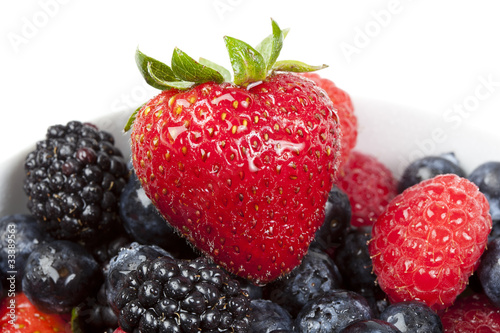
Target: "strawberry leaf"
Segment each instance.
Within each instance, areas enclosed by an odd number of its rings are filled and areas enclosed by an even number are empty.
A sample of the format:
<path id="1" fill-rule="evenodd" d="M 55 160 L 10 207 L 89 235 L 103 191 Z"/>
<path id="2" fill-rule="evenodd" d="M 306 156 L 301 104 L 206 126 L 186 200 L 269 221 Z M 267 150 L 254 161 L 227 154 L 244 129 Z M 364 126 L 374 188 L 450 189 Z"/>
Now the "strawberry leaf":
<path id="1" fill-rule="evenodd" d="M 220 73 L 223 77 L 224 78 L 224 82 L 231 82 L 232 77 L 230 71 L 223 67 L 211 61 L 204 58 L 199 58 L 199 63 L 215 70 Z"/>
<path id="2" fill-rule="evenodd" d="M 176 76 L 184 81 L 198 83 L 213 81 L 217 83 L 221 83 L 224 82 L 224 77 L 216 70 L 202 64 L 196 61 L 178 48 L 175 48 L 173 54 L 171 63 L 172 69 Z"/>
<path id="3" fill-rule="evenodd" d="M 328 67 L 328 65 L 322 64 L 324 65 L 315 66 L 309 65 L 305 63 L 299 61 L 291 60 L 284 60 L 282 61 L 277 61 L 274 65 L 272 69 L 275 71 L 296 72 L 298 73 L 305 72 L 311 72 L 323 69 Z"/>
<path id="4" fill-rule="evenodd" d="M 136 118 L 137 114 L 139 111 L 146 103 L 144 103 L 136 109 L 131 115 L 128 120 L 123 130 L 125 133 L 129 131 L 133 125 L 134 122 Z"/>
<path id="5" fill-rule="evenodd" d="M 167 81 L 160 79 L 162 78 L 156 77 L 151 71 L 151 76 L 155 82 L 159 85 L 165 87 L 162 89 L 169 89 L 173 88 L 183 90 L 185 90 L 191 87 L 195 84 L 195 82 L 185 81 L 178 81 L 180 80 L 174 81 Z"/>
<path id="6" fill-rule="evenodd" d="M 245 86 L 252 82 L 256 82 L 264 80 L 266 77 L 267 72 L 266 67 L 266 63 L 262 55 L 256 50 L 248 44 L 240 40 L 226 36 L 224 38 L 229 55 L 234 74 L 234 84 L 241 86 Z"/>
<path id="7" fill-rule="evenodd" d="M 159 78 L 163 81 L 178 81 L 174 73 L 171 68 L 167 65 L 157 60 L 146 55 L 137 48 L 135 56 L 136 63 L 139 69 L 141 74 L 148 84 L 157 89 L 164 90 L 169 87 L 159 84 L 155 78 Z"/>
<path id="8" fill-rule="evenodd" d="M 273 33 L 267 37 L 258 45 L 257 44 L 256 50 L 261 53 L 265 60 L 266 64 L 266 70 L 269 71 L 272 67 L 276 61 L 281 51 L 283 45 L 284 35 L 283 31 L 279 27 L 275 21 L 271 19 L 272 21 L 272 27 Z"/>

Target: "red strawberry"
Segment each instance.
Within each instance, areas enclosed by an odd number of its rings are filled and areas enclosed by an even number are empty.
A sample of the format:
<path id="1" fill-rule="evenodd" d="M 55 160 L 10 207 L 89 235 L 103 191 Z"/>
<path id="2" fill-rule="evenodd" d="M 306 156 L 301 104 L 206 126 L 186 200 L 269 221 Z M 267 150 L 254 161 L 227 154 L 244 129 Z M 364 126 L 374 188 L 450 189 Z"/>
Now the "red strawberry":
<path id="1" fill-rule="evenodd" d="M 443 326 L 443 332 L 448 333 L 473 333 L 500 332 L 500 309 L 492 304 L 484 294 L 474 294 L 469 296 L 458 299 L 455 304 L 449 308 L 440 315 Z"/>
<path id="2" fill-rule="evenodd" d="M 354 110 L 354 106 L 348 93 L 336 86 L 335 83 L 328 79 L 322 77 L 316 73 L 304 73 L 302 75 L 312 80 L 320 87 L 326 91 L 333 103 L 338 115 L 342 135 L 341 140 L 340 169 L 343 167 L 350 155 L 350 153 L 355 146 L 357 141 L 358 123 Z"/>
<path id="3" fill-rule="evenodd" d="M 369 249 L 373 263 L 373 268 L 380 286 L 386 293 L 392 302 L 411 300 L 420 300 L 436 310 L 447 308 L 464 289 L 470 276 L 478 264 L 478 260 L 484 251 L 492 224 L 487 200 L 473 183 L 456 175 L 449 174 L 439 176 L 422 182 L 409 188 L 395 198 L 374 224 Z"/>
<path id="4" fill-rule="evenodd" d="M 199 64 L 178 50 L 173 53 L 172 69 L 138 52 L 138 62 L 145 78 L 170 87 L 138 110 L 133 126 L 131 141 L 134 167 L 146 193 L 166 219 L 197 248 L 231 272 L 263 285 L 288 272 L 300 263 L 324 218 L 324 205 L 332 185 L 339 150 L 337 117 L 330 99 L 311 81 L 301 76 L 281 71 L 312 69 L 305 64 L 296 62 L 275 62 L 277 55 L 265 49 L 280 43 L 283 34 L 273 21 L 273 35 L 264 40 L 258 51 L 240 41 L 225 37 L 235 73 L 235 83 L 224 82 L 222 75 Z M 170 71 L 177 74 L 160 81 L 156 75 Z M 170 82 L 178 77 L 195 82 Z M 205 78 L 197 80 L 196 74 L 206 71 Z M 186 62 L 197 69 L 190 72 Z M 207 63 L 218 70 L 222 72 L 221 67 Z"/>
<path id="5" fill-rule="evenodd" d="M 363 226 L 371 226 L 385 209 L 388 204 L 397 195 L 397 182 L 388 168 L 374 157 L 357 151 L 353 151 L 344 167 L 339 171 L 338 176 L 337 185 L 341 189 L 348 195 L 352 211 L 351 220 L 351 224 L 356 227 Z"/>
<path id="6" fill-rule="evenodd" d="M 35 332 L 40 333 L 51 333 L 58 332 L 62 333 L 66 332 L 68 333 L 72 332 L 69 323 L 63 320 L 60 315 L 54 314 L 46 314 L 39 311 L 31 304 L 26 296 L 22 293 L 18 293 L 15 297 L 10 298 L 5 298 L 0 305 L 0 331 L 4 333 L 31 333 Z"/>

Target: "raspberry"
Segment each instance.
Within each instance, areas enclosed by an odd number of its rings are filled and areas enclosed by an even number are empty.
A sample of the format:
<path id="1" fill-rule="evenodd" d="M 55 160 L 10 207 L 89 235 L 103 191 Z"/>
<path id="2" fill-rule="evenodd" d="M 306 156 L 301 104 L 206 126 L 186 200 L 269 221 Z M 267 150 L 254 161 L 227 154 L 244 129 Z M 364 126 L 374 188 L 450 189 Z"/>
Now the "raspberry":
<path id="1" fill-rule="evenodd" d="M 352 211 L 351 224 L 356 227 L 363 226 L 371 226 L 382 212 L 391 200 L 397 193 L 397 183 L 393 176 L 391 171 L 374 157 L 357 151 L 352 151 L 349 159 L 339 174 L 337 184 L 349 197 Z"/>
<path id="2" fill-rule="evenodd" d="M 304 73 L 302 75 L 312 80 L 320 87 L 324 90 L 332 101 L 336 109 L 339 118 L 342 135 L 341 142 L 341 148 L 340 167 L 345 164 L 350 155 L 350 153 L 355 146 L 357 141 L 358 123 L 357 118 L 354 112 L 354 107 L 350 97 L 345 91 L 337 87 L 331 80 L 321 77 L 315 73 Z"/>
<path id="3" fill-rule="evenodd" d="M 369 249 L 378 283 L 392 302 L 415 300 L 422 301 L 435 310 L 443 309 L 451 305 L 459 293 L 464 290 L 469 277 L 477 266 L 480 257 L 484 251 L 488 235 L 492 226 L 488 203 L 485 197 L 472 182 L 453 174 L 445 174 L 422 182 L 409 188 L 392 200 L 385 211 L 374 224 Z"/>
<path id="4" fill-rule="evenodd" d="M 445 333 L 473 333 L 477 332 L 486 333 L 500 332 L 500 309 L 489 302 L 488 298 L 483 294 L 474 294 L 460 299 L 445 312 L 441 313 L 441 319 Z"/>

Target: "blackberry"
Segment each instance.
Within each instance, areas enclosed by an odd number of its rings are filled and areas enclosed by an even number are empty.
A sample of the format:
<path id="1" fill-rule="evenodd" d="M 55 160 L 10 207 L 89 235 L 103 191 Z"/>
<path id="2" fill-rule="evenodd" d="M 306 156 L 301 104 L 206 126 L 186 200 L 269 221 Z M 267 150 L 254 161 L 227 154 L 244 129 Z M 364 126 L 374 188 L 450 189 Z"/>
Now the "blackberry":
<path id="1" fill-rule="evenodd" d="M 348 195 L 335 185 L 334 185 L 330 191 L 328 197 L 328 199 L 325 205 L 325 217 L 323 225 L 316 231 L 315 239 L 311 246 L 317 246 L 324 250 L 327 250 L 333 246 L 338 245 L 341 241 L 349 228 L 351 219 L 351 207 Z"/>
<path id="2" fill-rule="evenodd" d="M 334 289 L 339 289 L 342 285 L 342 280 L 338 269 L 332 259 L 325 253 L 315 248 L 311 248 L 303 259 L 302 263 L 292 271 L 289 275 L 278 281 L 267 285 L 265 288 L 265 297 L 280 305 L 288 311 L 293 317 L 299 312 L 306 303 L 315 297 L 319 296 L 328 291 Z"/>
<path id="3" fill-rule="evenodd" d="M 393 325 L 387 322 L 381 320 L 375 319 L 370 319 L 368 320 L 363 320 L 355 322 L 351 324 L 341 331 L 343 333 L 397 333 L 402 332 L 397 328 Z M 403 331 L 409 333 L 409 331 Z"/>
<path id="4" fill-rule="evenodd" d="M 117 255 L 123 248 L 127 248 L 132 243 L 128 237 L 124 235 L 120 235 L 108 242 L 104 242 L 92 248 L 92 254 L 102 269 L 104 274 L 107 274 L 109 267 L 109 263 L 111 259 Z"/>
<path id="5" fill-rule="evenodd" d="M 23 276 L 27 258 L 40 243 L 53 240 L 43 229 L 32 215 L 24 214 L 6 215 L 0 219 L 0 277 L 3 284 L 7 283 L 7 277 L 14 275 L 17 282 L 16 290 L 21 292 L 21 281 Z M 15 272 L 14 274 L 6 272 Z"/>
<path id="6" fill-rule="evenodd" d="M 427 156 L 412 162 L 404 171 L 398 185 L 398 192 L 401 193 L 407 188 L 412 186 L 424 180 L 429 179 L 441 174 L 446 174 L 450 173 L 455 174 L 461 177 L 465 177 L 465 172 L 460 166 L 458 161 L 453 153 L 449 153 L 438 156 Z"/>
<path id="7" fill-rule="evenodd" d="M 155 245 L 142 245 L 136 242 L 132 242 L 127 248 L 123 248 L 110 260 L 105 277 L 106 286 L 105 286 L 107 302 L 116 313 L 118 310 L 114 300 L 117 294 L 123 287 L 128 273 L 134 270 L 144 261 L 149 259 L 153 259 L 165 256 L 171 256 L 168 252 Z"/>
<path id="8" fill-rule="evenodd" d="M 115 301 L 119 310 L 119 325 L 126 332 L 209 332 L 249 332 L 250 301 L 247 294 L 241 289 L 237 280 L 233 279 L 223 270 L 203 257 L 192 260 L 175 259 L 170 257 L 163 257 L 152 260 L 147 260 L 141 263 L 135 270 L 128 273 L 124 287 L 116 296 Z"/>
<path id="9" fill-rule="evenodd" d="M 251 301 L 251 319 L 250 326 L 251 332 L 269 333 L 284 330 L 293 330 L 293 319 L 289 312 L 287 311 L 279 305 L 269 300 L 264 300 L 260 299 Z"/>
<path id="10" fill-rule="evenodd" d="M 127 178 L 127 167 L 121 152 L 114 145 L 114 140 L 111 134 L 98 130 L 94 125 L 73 121 L 63 125 L 55 125 L 48 128 L 45 140 L 39 141 L 35 150 L 27 155 L 24 166 L 26 173 L 23 189 L 28 196 L 28 208 L 37 219 L 43 222 L 44 227 L 54 238 L 71 240 L 86 243 L 106 237 L 109 232 L 119 225 L 118 202 Z"/>
<path id="11" fill-rule="evenodd" d="M 371 310 L 366 300 L 361 296 L 355 292 L 339 289 L 332 290 L 324 294 L 309 301 L 302 309 L 297 316 L 295 322 L 296 330 L 300 333 L 337 333 L 355 321 L 371 319 L 373 315 Z"/>
<path id="12" fill-rule="evenodd" d="M 497 238 L 488 243 L 488 247 L 484 254 L 482 255 L 480 264 L 478 270 L 477 275 L 485 294 L 496 307 L 500 306 L 500 278 L 499 280 L 500 272 L 500 238 Z"/>
<path id="13" fill-rule="evenodd" d="M 403 302 L 395 303 L 389 306 L 380 314 L 379 318 L 392 324 L 397 327 L 400 331 L 410 333 L 439 333 L 443 332 L 443 328 L 440 317 L 428 306 L 422 302 L 414 301 L 407 301 Z"/>
<path id="14" fill-rule="evenodd" d="M 89 297 L 76 308 L 78 325 L 83 332 L 113 332 L 118 326 L 118 319 L 112 308 L 108 305 L 106 297 L 105 285 L 103 282 L 96 295 Z"/>
<path id="15" fill-rule="evenodd" d="M 468 177 L 468 179 L 477 185 L 480 191 L 484 194 L 488 201 L 490 206 L 490 214 L 492 218 L 493 228 L 488 239 L 491 240 L 500 236 L 500 162 L 495 162 L 491 161 L 480 165 L 475 169 L 471 173 Z"/>
<path id="16" fill-rule="evenodd" d="M 157 245 L 166 250 L 176 257 L 181 257 L 187 259 L 193 259 L 197 256 L 192 249 L 187 243 L 185 239 L 180 237 L 174 229 L 159 213 L 144 191 L 133 169 L 131 169 L 129 179 L 120 198 L 120 215 L 122 219 L 124 228 L 131 238 L 141 244 L 152 244 Z"/>
<path id="17" fill-rule="evenodd" d="M 98 264 L 89 252 L 80 244 L 64 240 L 58 240 L 39 245 L 28 257 L 22 284 L 23 290 L 28 298 L 40 311 L 48 313 L 66 313 L 79 304 L 99 286 L 101 274 Z"/>

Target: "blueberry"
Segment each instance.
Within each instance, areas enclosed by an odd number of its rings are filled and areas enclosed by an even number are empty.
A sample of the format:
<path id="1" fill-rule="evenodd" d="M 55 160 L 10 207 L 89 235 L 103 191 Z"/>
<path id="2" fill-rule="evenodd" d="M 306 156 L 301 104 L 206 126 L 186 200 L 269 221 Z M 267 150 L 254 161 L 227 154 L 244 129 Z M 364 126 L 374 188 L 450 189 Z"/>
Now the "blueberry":
<path id="1" fill-rule="evenodd" d="M 398 328 L 387 322 L 381 320 L 375 319 L 371 319 L 365 320 L 355 322 L 351 324 L 341 331 L 343 333 L 397 333 L 402 332 Z M 408 333 L 410 331 L 403 331 Z M 427 331 L 421 331 L 424 332 L 429 332 Z"/>
<path id="2" fill-rule="evenodd" d="M 449 153 L 439 156 L 427 156 L 414 161 L 405 169 L 398 185 L 398 190 L 400 194 L 402 192 L 407 188 L 412 186 L 424 180 L 432 178 L 438 175 L 451 173 L 456 174 L 461 177 L 465 177 L 465 171 L 459 166 L 458 161 L 453 153 Z"/>
<path id="3" fill-rule="evenodd" d="M 332 259 L 325 253 L 315 248 L 311 248 L 299 266 L 293 270 L 291 274 L 276 282 L 267 285 L 265 293 L 267 298 L 280 305 L 295 316 L 308 301 L 332 289 L 340 288 L 342 284 L 342 280 L 338 269 Z"/>
<path id="4" fill-rule="evenodd" d="M 101 280 L 101 272 L 97 263 L 90 253 L 82 245 L 69 241 L 59 240 L 39 245 L 28 257 L 22 282 L 23 291 L 31 302 L 40 310 L 47 313 L 66 313 L 83 301 L 98 285 Z"/>
<path id="5" fill-rule="evenodd" d="M 21 291 L 21 281 L 23 276 L 27 258 L 34 249 L 41 243 L 52 240 L 33 216 L 25 214 L 6 215 L 0 219 L 0 276 L 2 283 L 7 284 L 7 277 L 14 275 L 15 278 L 10 280 L 18 281 L 15 291 Z M 9 271 L 15 271 L 16 273 L 10 274 Z"/>
<path id="6" fill-rule="evenodd" d="M 406 301 L 389 305 L 380 315 L 379 318 L 392 324 L 397 327 L 400 331 L 410 333 L 439 333 L 443 332 L 443 328 L 440 317 L 429 307 L 424 303 L 416 301 Z"/>
<path id="7" fill-rule="evenodd" d="M 132 239 L 141 244 L 145 244 L 157 245 L 168 251 L 176 256 L 181 256 L 184 258 L 192 258 L 196 257 L 191 247 L 187 245 L 186 241 L 177 234 L 172 226 L 162 217 L 146 194 L 132 169 L 129 179 L 120 197 L 120 215 L 123 221 L 123 225 L 126 231 Z"/>
<path id="8" fill-rule="evenodd" d="M 485 294 L 487 295 L 491 302 L 497 306 L 500 306 L 500 238 L 497 238 L 489 242 L 488 247 L 484 254 L 482 255 L 477 274 Z"/>
<path id="9" fill-rule="evenodd" d="M 387 304 L 384 293 L 376 283 L 376 277 L 372 272 L 372 263 L 368 249 L 367 243 L 371 238 L 369 233 L 360 229 L 354 229 L 349 231 L 342 242 L 339 247 L 334 250 L 333 259 L 337 266 L 342 276 L 346 288 L 360 294 L 367 299 L 374 313 L 377 314 L 384 309 Z"/>
<path id="10" fill-rule="evenodd" d="M 269 333 L 278 330 L 293 330 L 293 321 L 290 313 L 279 305 L 269 300 L 264 300 L 260 299 L 251 301 L 251 315 L 250 327 L 251 331 L 256 332 Z"/>
<path id="11" fill-rule="evenodd" d="M 483 164 L 482 164 L 472 171 L 468 178 L 471 181 L 477 185 L 480 191 L 484 194 L 488 201 L 490 206 L 490 212 L 493 222 L 493 229 L 490 236 L 490 240 L 500 235 L 500 162 L 488 162 Z"/>
<path id="12" fill-rule="evenodd" d="M 320 296 L 309 301 L 302 309 L 297 316 L 295 323 L 296 328 L 299 333 L 337 333 L 352 323 L 359 320 L 366 320 L 372 318 L 372 312 L 366 300 L 361 296 L 355 292 L 338 289 L 332 290 Z"/>
<path id="13" fill-rule="evenodd" d="M 316 233 L 315 240 L 313 246 L 317 245 L 324 250 L 328 249 L 333 246 L 337 245 L 345 235 L 350 225 L 351 215 L 351 208 L 348 196 L 340 189 L 335 184 L 329 193 L 327 201 L 325 205 L 325 217 L 323 225 L 318 230 Z"/>
<path id="14" fill-rule="evenodd" d="M 121 249 L 119 253 L 109 261 L 109 265 L 108 272 L 106 276 L 106 293 L 107 301 L 115 312 L 119 311 L 115 302 L 115 298 L 118 293 L 123 287 L 126 281 L 126 277 L 129 272 L 136 270 L 139 265 L 146 260 L 166 256 L 171 257 L 171 254 L 159 247 L 154 245 L 142 245 L 134 241 L 129 247 Z"/>

